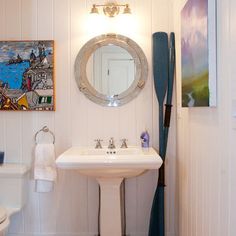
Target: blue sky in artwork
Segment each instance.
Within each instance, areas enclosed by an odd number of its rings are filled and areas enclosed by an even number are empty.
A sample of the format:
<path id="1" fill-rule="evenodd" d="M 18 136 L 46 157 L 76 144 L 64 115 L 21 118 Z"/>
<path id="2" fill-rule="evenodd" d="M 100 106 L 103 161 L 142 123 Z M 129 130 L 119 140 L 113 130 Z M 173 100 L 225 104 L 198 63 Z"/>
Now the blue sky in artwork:
<path id="1" fill-rule="evenodd" d="M 2 62 L 1 64 L 0 62 L 0 80 L 5 83 L 8 83 L 9 88 L 12 89 L 20 89 L 22 84 L 23 74 L 25 71 L 25 70 L 29 68 L 29 62 L 25 62 L 18 64 L 17 64 L 5 65 L 7 64 Z"/>
<path id="2" fill-rule="evenodd" d="M 183 79 L 191 78 L 195 75 L 200 74 L 208 70 L 208 27 L 207 23 L 208 17 L 207 19 L 208 7 L 208 0 L 188 0 L 181 13 L 181 20 L 182 22 L 181 27 L 181 31 L 182 39 L 181 37 L 182 57 L 182 69 Z"/>

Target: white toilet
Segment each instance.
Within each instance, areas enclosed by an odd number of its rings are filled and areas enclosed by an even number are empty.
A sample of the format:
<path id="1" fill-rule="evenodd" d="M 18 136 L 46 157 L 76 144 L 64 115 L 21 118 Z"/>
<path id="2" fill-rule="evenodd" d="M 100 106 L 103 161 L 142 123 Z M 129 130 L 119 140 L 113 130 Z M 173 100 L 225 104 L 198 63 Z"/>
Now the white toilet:
<path id="1" fill-rule="evenodd" d="M 20 164 L 4 164 L 0 166 L 0 236 L 4 236 L 10 223 L 10 216 L 15 213 L 21 210 L 24 205 L 25 205 L 26 201 L 27 192 L 28 184 L 28 173 L 29 169 L 27 166 Z"/>

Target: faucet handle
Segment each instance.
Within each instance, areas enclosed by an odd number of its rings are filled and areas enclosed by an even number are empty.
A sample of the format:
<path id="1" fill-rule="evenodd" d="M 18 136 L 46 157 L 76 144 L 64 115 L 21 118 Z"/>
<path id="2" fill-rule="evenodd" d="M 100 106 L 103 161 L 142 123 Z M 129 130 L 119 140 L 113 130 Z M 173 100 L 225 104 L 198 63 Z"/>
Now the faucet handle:
<path id="1" fill-rule="evenodd" d="M 101 142 L 104 140 L 100 139 L 96 139 L 94 140 L 96 143 L 95 149 L 102 149 L 102 147 Z"/>
<path id="2" fill-rule="evenodd" d="M 122 143 L 120 148 L 128 148 L 127 143 L 128 139 L 124 139 L 126 138 L 122 139 L 121 140 Z"/>

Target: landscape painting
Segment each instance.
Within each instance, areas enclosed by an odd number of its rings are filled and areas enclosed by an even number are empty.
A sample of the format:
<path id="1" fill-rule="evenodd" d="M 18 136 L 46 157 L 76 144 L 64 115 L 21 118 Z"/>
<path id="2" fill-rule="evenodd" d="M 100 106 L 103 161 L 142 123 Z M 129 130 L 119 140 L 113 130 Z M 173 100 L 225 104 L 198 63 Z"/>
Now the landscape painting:
<path id="1" fill-rule="evenodd" d="M 15 111 L 19 110 L 38 111 L 51 111 L 55 110 L 54 85 L 54 41 L 0 41 L 0 110 L 4 110 Z"/>
<path id="2" fill-rule="evenodd" d="M 181 50 L 182 72 L 182 107 L 203 107 L 216 106 L 216 72 L 215 42 L 214 29 L 210 29 L 210 27 L 214 27 L 215 22 L 214 16 L 214 12 L 209 11 L 211 0 L 188 0 L 181 12 Z"/>

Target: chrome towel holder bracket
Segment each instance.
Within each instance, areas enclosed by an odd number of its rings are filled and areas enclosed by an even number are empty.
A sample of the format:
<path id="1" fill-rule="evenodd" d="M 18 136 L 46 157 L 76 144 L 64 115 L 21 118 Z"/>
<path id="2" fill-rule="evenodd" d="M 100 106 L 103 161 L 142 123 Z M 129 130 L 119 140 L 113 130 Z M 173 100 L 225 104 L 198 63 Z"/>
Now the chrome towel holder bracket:
<path id="1" fill-rule="evenodd" d="M 52 135 L 53 139 L 53 144 L 55 144 L 55 136 L 53 132 L 46 126 L 43 127 L 43 128 L 36 132 L 35 137 L 35 142 L 37 145 L 37 138 L 38 134 L 42 132 L 46 133 L 50 133 Z"/>

